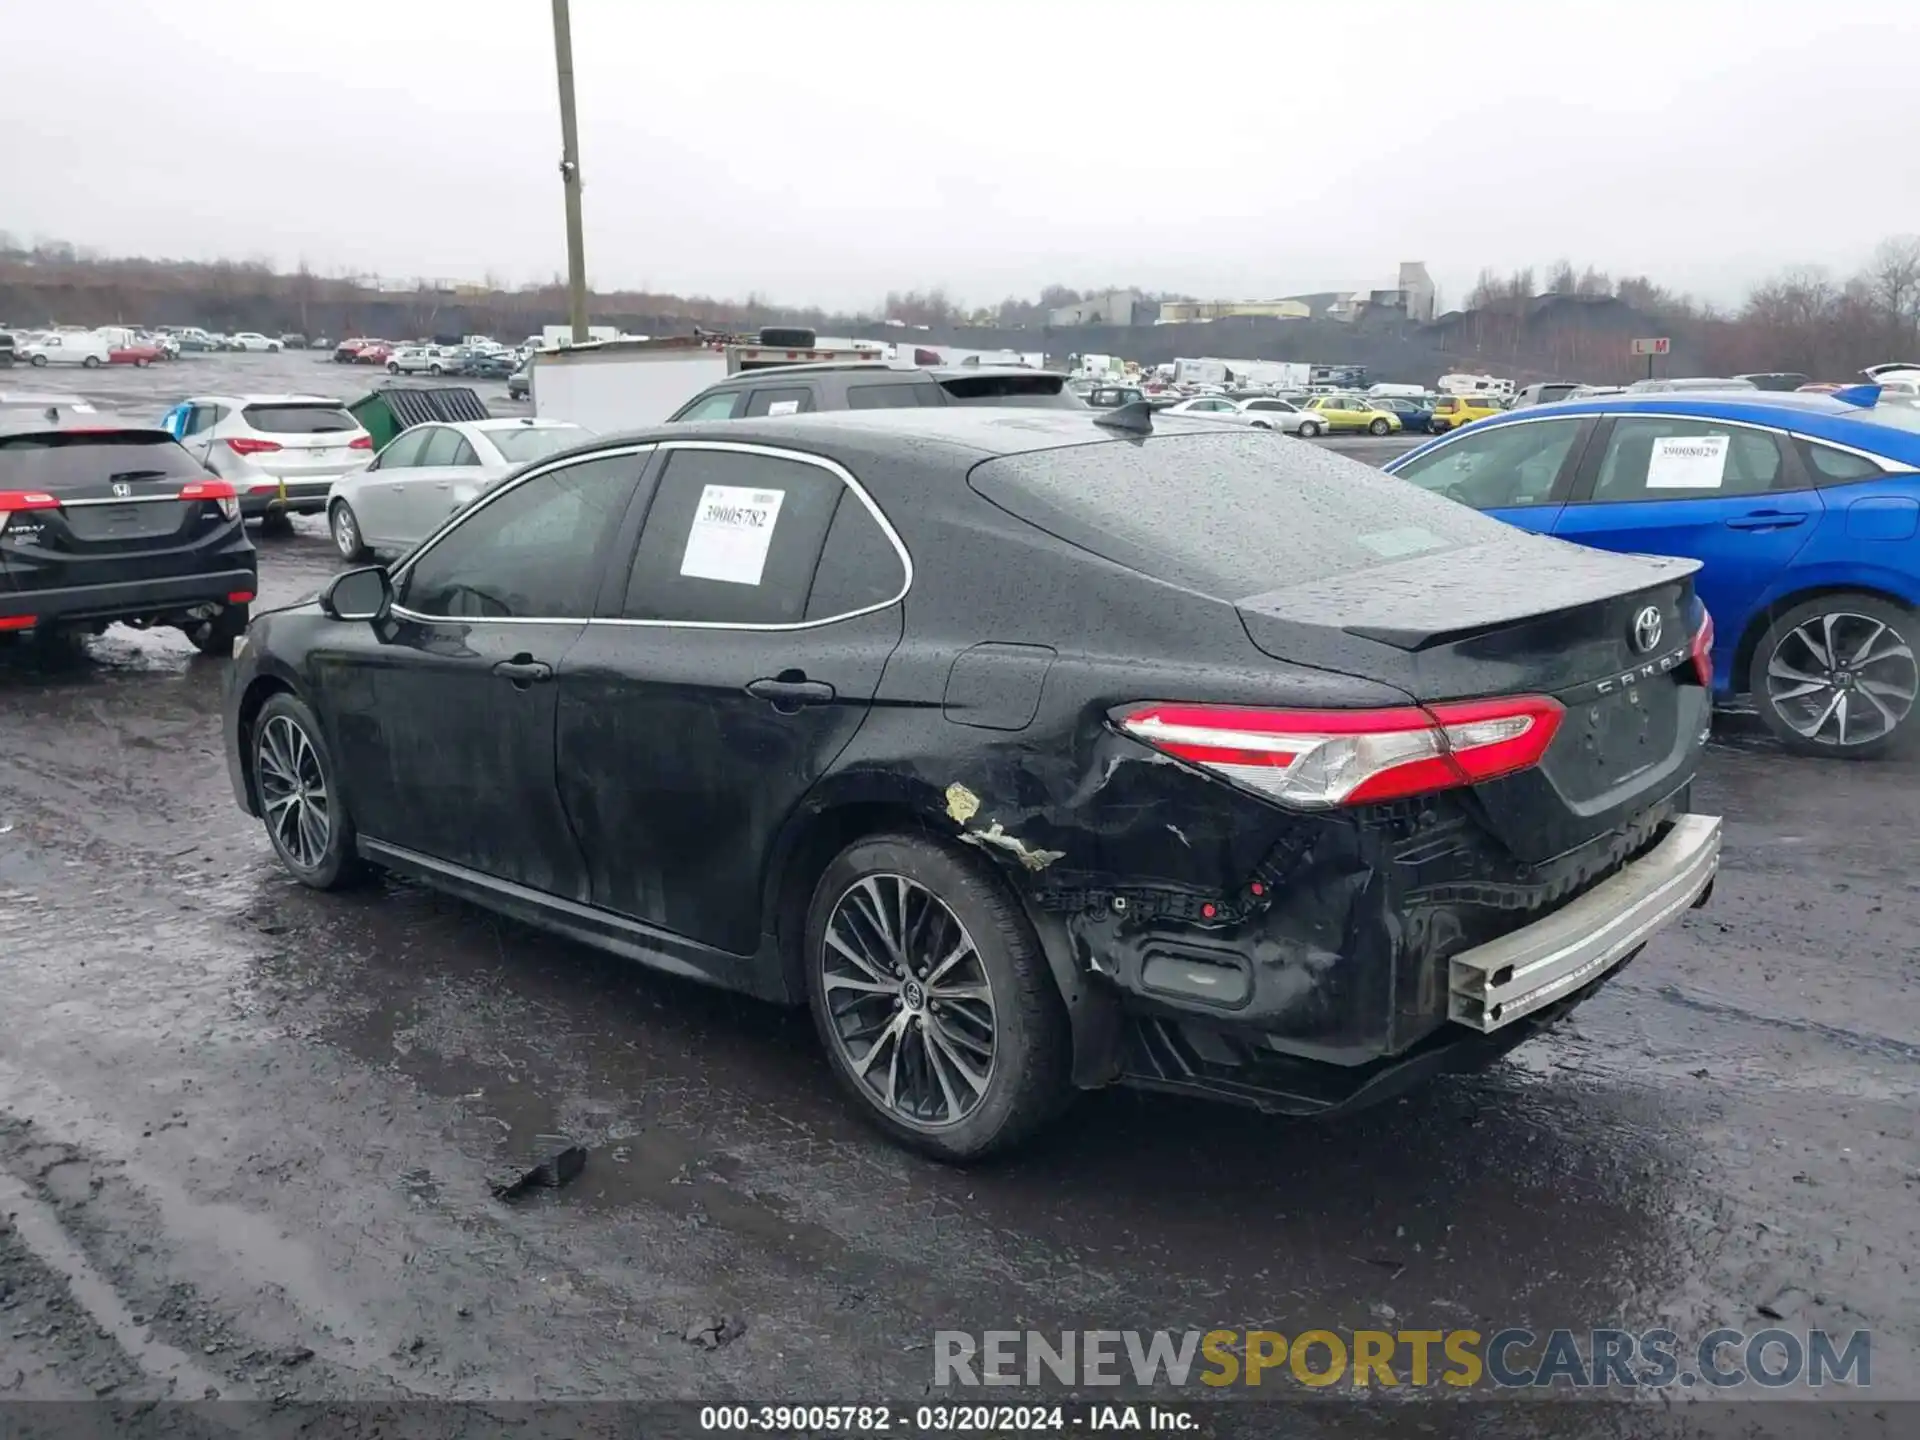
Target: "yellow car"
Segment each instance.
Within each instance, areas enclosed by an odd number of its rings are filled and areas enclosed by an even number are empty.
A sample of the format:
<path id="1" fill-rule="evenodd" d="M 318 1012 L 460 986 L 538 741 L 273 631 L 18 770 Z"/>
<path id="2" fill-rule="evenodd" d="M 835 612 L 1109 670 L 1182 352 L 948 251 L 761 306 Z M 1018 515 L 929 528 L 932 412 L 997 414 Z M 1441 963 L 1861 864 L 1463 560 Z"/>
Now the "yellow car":
<path id="1" fill-rule="evenodd" d="M 1438 434 L 1493 415 L 1504 413 L 1505 407 L 1497 398 L 1485 395 L 1442 397 L 1436 401 L 1430 424 L 1431 433 Z"/>
<path id="2" fill-rule="evenodd" d="M 1381 437 L 1404 428 L 1397 414 L 1356 395 L 1344 394 L 1319 396 L 1308 400 L 1302 408 L 1321 417 L 1326 431 L 1362 431 Z M 1307 427 L 1303 423 L 1300 434 L 1308 434 Z"/>

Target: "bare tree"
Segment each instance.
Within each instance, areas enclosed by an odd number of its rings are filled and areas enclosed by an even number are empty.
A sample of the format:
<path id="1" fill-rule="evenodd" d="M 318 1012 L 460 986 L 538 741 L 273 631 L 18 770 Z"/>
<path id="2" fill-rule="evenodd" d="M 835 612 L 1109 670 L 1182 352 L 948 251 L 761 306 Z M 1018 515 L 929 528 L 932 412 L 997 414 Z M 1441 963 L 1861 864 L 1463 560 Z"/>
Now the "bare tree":
<path id="1" fill-rule="evenodd" d="M 1547 294 L 1570 296 L 1578 292 L 1579 278 L 1571 261 L 1563 258 L 1554 262 L 1549 269 L 1546 287 Z"/>

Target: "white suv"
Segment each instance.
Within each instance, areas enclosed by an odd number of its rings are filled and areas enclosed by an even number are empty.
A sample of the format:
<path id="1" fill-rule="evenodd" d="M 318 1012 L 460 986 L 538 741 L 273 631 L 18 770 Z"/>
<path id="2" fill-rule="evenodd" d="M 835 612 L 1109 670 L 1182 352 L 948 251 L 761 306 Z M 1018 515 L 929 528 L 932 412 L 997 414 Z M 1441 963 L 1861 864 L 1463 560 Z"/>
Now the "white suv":
<path id="1" fill-rule="evenodd" d="M 293 513 L 322 513 L 333 480 L 363 468 L 374 458 L 372 438 L 337 399 L 309 395 L 195 396 L 170 410 L 162 423 L 196 459 L 235 487 L 244 516 L 262 518 L 264 528 L 284 529 Z"/>
<path id="2" fill-rule="evenodd" d="M 260 352 L 279 352 L 284 348 L 281 341 L 256 332 L 239 332 L 229 337 L 228 341 L 229 347 L 237 351 Z"/>
<path id="3" fill-rule="evenodd" d="M 396 374 L 425 372 L 440 376 L 459 368 L 450 350 L 436 346 L 404 346 L 394 351 L 387 363 L 388 372 Z"/>

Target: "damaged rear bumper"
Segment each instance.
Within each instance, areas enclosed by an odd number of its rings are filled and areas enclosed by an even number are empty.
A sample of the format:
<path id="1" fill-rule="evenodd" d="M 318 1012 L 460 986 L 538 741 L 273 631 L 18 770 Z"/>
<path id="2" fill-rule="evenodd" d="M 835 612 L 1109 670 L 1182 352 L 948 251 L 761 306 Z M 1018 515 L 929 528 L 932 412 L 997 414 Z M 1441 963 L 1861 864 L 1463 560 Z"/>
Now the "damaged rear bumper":
<path id="1" fill-rule="evenodd" d="M 1498 1030 L 1576 990 L 1623 962 L 1653 934 L 1703 899 L 1718 869 L 1722 823 L 1720 817 L 1691 814 L 1680 816 L 1658 846 L 1575 900 L 1519 930 L 1453 956 L 1449 962 L 1449 1019 L 1483 1032 Z"/>

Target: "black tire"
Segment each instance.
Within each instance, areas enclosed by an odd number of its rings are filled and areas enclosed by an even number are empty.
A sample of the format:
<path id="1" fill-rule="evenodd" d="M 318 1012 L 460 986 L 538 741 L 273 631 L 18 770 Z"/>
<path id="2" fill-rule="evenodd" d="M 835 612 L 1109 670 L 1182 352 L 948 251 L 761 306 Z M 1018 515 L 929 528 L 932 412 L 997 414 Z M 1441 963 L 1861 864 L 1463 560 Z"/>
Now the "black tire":
<path id="1" fill-rule="evenodd" d="M 1899 604 L 1865 592 L 1840 592 L 1803 602 L 1780 615 L 1757 642 L 1746 678 L 1752 703 L 1767 726 L 1783 745 L 1796 754 L 1864 760 L 1911 747 L 1916 731 L 1914 694 L 1920 690 L 1920 672 L 1912 658 L 1920 641 L 1920 615 Z M 1819 682 L 1820 688 L 1796 695 L 1808 682 Z M 1856 707 L 1853 697 L 1868 696 Z"/>
<path id="2" fill-rule="evenodd" d="M 435 363 L 429 366 L 429 371 L 431 375 L 438 377 L 444 375 L 444 369 L 440 364 Z"/>
<path id="3" fill-rule="evenodd" d="M 284 510 L 270 510 L 263 513 L 260 518 L 260 532 L 263 537 L 284 538 L 293 534 L 292 516 Z"/>
<path id="4" fill-rule="evenodd" d="M 337 551 L 346 562 L 357 562 L 368 558 L 371 553 L 365 543 L 363 535 L 351 506 L 344 500 L 335 500 L 328 512 L 328 527 Z"/>
<path id="5" fill-rule="evenodd" d="M 100 368 L 101 362 L 97 356 L 90 355 L 83 358 L 82 364 L 84 369 L 95 369 Z"/>
<path id="6" fill-rule="evenodd" d="M 386 367 L 390 374 L 398 375 L 401 371 L 401 367 L 397 363 L 390 361 Z"/>
<path id="7" fill-rule="evenodd" d="M 36 354 L 30 357 L 30 362 L 32 366 L 39 368 L 45 368 L 48 364 L 48 358 L 42 354 Z"/>
<path id="8" fill-rule="evenodd" d="M 1271 430 L 1272 427 L 1270 422 L 1260 420 L 1249 421 L 1250 428 L 1265 430 Z"/>
<path id="9" fill-rule="evenodd" d="M 1316 438 L 1321 432 L 1321 427 L 1318 422 L 1306 421 L 1301 424 L 1298 431 L 1299 438 Z"/>
<path id="10" fill-rule="evenodd" d="M 86 644 L 90 632 L 84 629 L 65 626 L 48 626 L 37 629 L 25 641 L 25 658 L 29 666 L 40 671 L 55 672 L 73 669 L 85 663 L 90 656 Z"/>
<path id="11" fill-rule="evenodd" d="M 250 619 L 250 608 L 246 603 L 228 604 L 218 615 L 183 628 L 188 639 L 202 655 L 220 658 L 229 658 L 233 655 L 236 643 L 246 630 Z"/>
<path id="12" fill-rule="evenodd" d="M 1368 424 L 1368 430 L 1371 435 L 1379 437 L 1388 435 L 1392 429 L 1390 422 L 1384 419 L 1378 419 Z"/>
<path id="13" fill-rule="evenodd" d="M 803 957 L 809 1000 L 823 1047 L 841 1084 L 857 1101 L 862 1115 L 897 1142 L 947 1162 L 968 1162 L 1013 1148 L 1061 1112 L 1071 1097 L 1069 1034 L 1065 1012 L 1045 955 L 1015 897 L 984 858 L 918 836 L 889 832 L 857 840 L 831 861 L 815 889 L 805 928 Z M 948 920 L 958 923 L 973 946 L 961 969 L 984 978 L 991 1004 L 990 1046 L 984 1088 L 972 1094 L 973 1104 L 956 1120 L 913 1119 L 869 1089 L 857 1072 L 851 1047 L 864 1037 L 842 1038 L 839 1025 L 858 1022 L 860 1006 L 868 1006 L 867 1023 L 905 1010 L 914 976 L 902 981 L 900 994 L 859 995 L 836 1012 L 828 1004 L 829 966 L 848 968 L 827 943 L 827 929 L 839 906 L 865 880 L 884 887 L 903 880 L 938 902 L 946 917 L 928 909 L 929 923 L 909 928 L 928 949 L 951 953 L 955 944 L 937 939 Z M 947 1036 L 937 990 L 918 989 L 920 1009 L 902 1023 L 906 1072 L 914 1072 L 913 1054 L 926 1055 L 932 1028 Z M 944 1111 L 952 1113 L 954 1089 L 944 1084 Z M 880 1037 L 861 1051 L 862 1058 L 888 1041 Z"/>
<path id="14" fill-rule="evenodd" d="M 306 704 L 291 693 L 282 692 L 270 697 L 256 716 L 247 738 L 247 761 L 256 799 L 264 812 L 287 791 L 276 773 L 284 766 L 278 757 L 291 753 L 302 776 L 317 777 L 325 797 L 325 843 L 314 846 L 315 863 L 305 864 L 287 837 L 298 837 L 300 820 L 292 805 L 262 817 L 271 845 L 284 868 L 300 883 L 319 890 L 334 890 L 361 881 L 369 871 L 355 848 L 355 829 L 338 785 L 338 773 L 318 720 Z M 297 734 L 306 746 L 288 745 L 290 731 Z M 263 762 L 263 750 L 273 754 Z"/>
<path id="15" fill-rule="evenodd" d="M 1436 434 L 1445 434 L 1450 427 L 1447 422 L 1439 421 L 1432 421 L 1429 426 L 1431 433 Z"/>

